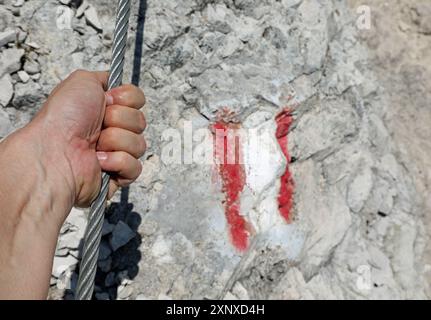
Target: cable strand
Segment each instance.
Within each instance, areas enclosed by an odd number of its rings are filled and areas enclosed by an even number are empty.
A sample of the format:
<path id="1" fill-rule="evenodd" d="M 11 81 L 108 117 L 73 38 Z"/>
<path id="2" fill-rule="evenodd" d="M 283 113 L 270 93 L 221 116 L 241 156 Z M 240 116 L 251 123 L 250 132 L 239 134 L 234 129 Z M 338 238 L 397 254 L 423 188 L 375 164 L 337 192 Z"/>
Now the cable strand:
<path id="1" fill-rule="evenodd" d="M 97 268 L 97 263 L 99 254 L 99 250 L 102 234 L 102 230 L 109 187 L 110 178 L 108 174 L 103 173 L 100 193 L 91 206 L 87 228 L 84 237 L 84 243 L 79 275 L 75 298 L 78 300 L 91 300 L 94 289 L 94 284 Z M 117 9 L 116 22 L 113 45 L 112 57 L 108 85 L 108 90 L 120 86 L 122 80 L 127 42 L 127 38 L 131 8 L 131 0 L 119 0 Z"/>

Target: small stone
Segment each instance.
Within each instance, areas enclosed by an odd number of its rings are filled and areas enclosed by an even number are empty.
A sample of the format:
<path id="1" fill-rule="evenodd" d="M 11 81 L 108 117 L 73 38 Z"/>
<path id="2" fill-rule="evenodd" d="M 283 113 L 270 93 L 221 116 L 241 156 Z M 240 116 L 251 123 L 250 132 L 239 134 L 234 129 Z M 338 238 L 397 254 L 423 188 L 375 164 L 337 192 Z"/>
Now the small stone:
<path id="1" fill-rule="evenodd" d="M 72 226 L 66 221 L 63 225 L 60 230 L 60 236 L 65 234 L 72 230 L 73 232 L 73 226 Z"/>
<path id="2" fill-rule="evenodd" d="M 61 234 L 58 243 L 57 250 L 59 251 L 62 249 L 66 248 L 70 250 L 70 254 L 77 256 L 82 243 L 87 222 L 85 211 L 79 209 L 73 208 L 70 213 L 60 232 Z"/>
<path id="3" fill-rule="evenodd" d="M 59 241 L 59 247 L 60 249 L 64 248 L 73 249 L 78 249 L 81 241 L 83 239 L 75 232 L 69 232 L 61 237 Z"/>
<path id="4" fill-rule="evenodd" d="M 2 6 L 0 6 L 0 32 L 2 32 L 6 30 L 7 28 L 13 24 L 13 17 L 10 11 L 5 8 Z M 2 3 L 1 0 L 0 3 Z"/>
<path id="5" fill-rule="evenodd" d="M 72 30 L 72 22 L 74 15 L 74 11 L 70 8 L 66 6 L 60 6 L 57 8 L 56 17 L 56 25 L 59 30 Z"/>
<path id="6" fill-rule="evenodd" d="M 27 38 L 28 34 L 28 33 L 22 30 L 19 30 L 17 36 L 17 40 L 18 44 L 20 44 L 24 43 Z"/>
<path id="7" fill-rule="evenodd" d="M 14 90 L 11 76 L 7 74 L 0 79 L 0 89 L 1 87 L 0 96 L 0 106 L 6 107 L 10 102 L 13 96 L 14 92 Z"/>
<path id="8" fill-rule="evenodd" d="M 15 2 L 13 4 L 14 7 L 22 7 L 25 2 L 25 0 L 15 0 Z"/>
<path id="9" fill-rule="evenodd" d="M 69 254 L 78 259 L 78 260 L 82 258 L 82 249 L 83 243 L 82 241 L 78 249 L 75 250 L 69 249 Z"/>
<path id="10" fill-rule="evenodd" d="M 57 248 L 55 252 L 55 256 L 60 257 L 66 257 L 69 253 L 69 249 L 67 248 Z"/>
<path id="11" fill-rule="evenodd" d="M 71 269 L 67 270 L 62 274 L 60 276 L 57 280 L 56 287 L 61 290 L 70 289 L 72 284 L 72 277 L 74 273 Z"/>
<path id="12" fill-rule="evenodd" d="M 70 213 L 66 221 L 70 224 L 76 227 L 77 230 L 83 230 L 82 234 L 83 234 L 87 225 L 87 217 L 85 211 L 81 209 L 73 208 Z"/>
<path id="13" fill-rule="evenodd" d="M 119 222 L 115 227 L 112 234 L 110 241 L 111 246 L 114 251 L 127 244 L 129 241 L 135 237 L 135 232 L 132 231 L 128 225 L 123 222 L 124 221 L 119 221 Z"/>
<path id="14" fill-rule="evenodd" d="M 35 42 L 26 42 L 26 45 L 32 48 L 37 50 L 40 49 L 40 45 Z"/>
<path id="15" fill-rule="evenodd" d="M 38 81 L 41 77 L 41 73 L 36 73 L 38 74 L 31 75 L 31 79 L 35 81 Z"/>
<path id="16" fill-rule="evenodd" d="M 12 106 L 18 109 L 25 109 L 37 107 L 45 98 L 41 87 L 39 83 L 32 81 L 30 81 L 24 84 L 19 82 L 15 85 L 14 96 L 12 102 Z"/>
<path id="17" fill-rule="evenodd" d="M 78 263 L 78 261 L 75 257 L 68 255 L 70 256 L 64 257 L 55 257 L 54 259 L 53 266 L 52 275 L 58 279 L 66 270 L 70 270 L 73 267 Z"/>
<path id="18" fill-rule="evenodd" d="M 118 287 L 117 294 L 117 298 L 121 300 L 124 300 L 130 297 L 133 293 L 133 288 L 130 286 L 124 286 L 122 285 Z"/>
<path id="19" fill-rule="evenodd" d="M 86 11 L 85 9 L 85 16 L 87 23 L 93 27 L 98 31 L 100 32 L 103 31 L 103 27 L 100 21 L 98 16 L 97 11 L 94 7 L 90 5 Z"/>
<path id="20" fill-rule="evenodd" d="M 40 64 L 33 60 L 27 60 L 24 65 L 24 69 L 29 75 L 33 75 L 37 74 L 41 72 L 41 69 Z"/>
<path id="21" fill-rule="evenodd" d="M 51 276 L 50 281 L 50 286 L 52 286 L 56 285 L 57 281 L 57 279 L 56 278 Z"/>
<path id="22" fill-rule="evenodd" d="M 84 0 L 77 10 L 76 14 L 77 18 L 81 18 L 90 5 L 87 1 L 88 0 Z"/>
<path id="23" fill-rule="evenodd" d="M 24 71 L 19 71 L 18 73 L 19 79 L 22 81 L 20 82 L 27 83 L 30 79 L 30 77 L 28 73 Z"/>
<path id="24" fill-rule="evenodd" d="M 118 273 L 116 278 L 117 278 L 118 283 L 123 284 L 121 285 L 126 285 L 132 283 L 132 282 L 129 277 L 128 272 L 127 270 L 124 270 Z"/>
<path id="25" fill-rule="evenodd" d="M 21 60 L 25 52 L 23 49 L 10 48 L 12 49 L 7 49 L 0 53 L 0 78 L 4 76 L 6 74 L 11 74 L 16 72 L 21 69 Z"/>
<path id="26" fill-rule="evenodd" d="M 27 53 L 27 59 L 25 60 L 31 60 L 38 61 L 39 56 L 38 55 L 36 52 L 32 51 L 31 51 Z"/>
<path id="27" fill-rule="evenodd" d="M 0 48 L 7 44 L 15 41 L 17 37 L 16 38 L 16 34 L 15 30 L 13 30 L 9 29 L 5 31 L 0 33 Z"/>

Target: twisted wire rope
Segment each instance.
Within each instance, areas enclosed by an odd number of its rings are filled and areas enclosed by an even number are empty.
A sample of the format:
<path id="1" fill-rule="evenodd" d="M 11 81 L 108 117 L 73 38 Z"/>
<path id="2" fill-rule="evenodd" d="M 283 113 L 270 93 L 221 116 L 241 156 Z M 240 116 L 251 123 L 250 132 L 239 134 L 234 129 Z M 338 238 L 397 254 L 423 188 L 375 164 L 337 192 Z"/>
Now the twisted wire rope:
<path id="1" fill-rule="evenodd" d="M 95 280 L 99 250 L 102 234 L 102 230 L 109 187 L 110 176 L 106 173 L 102 173 L 102 181 L 100 193 L 91 206 L 87 228 L 84 237 L 84 243 L 79 275 L 75 297 L 78 300 L 91 300 L 94 289 Z M 122 82 L 123 70 L 124 65 L 130 14 L 131 10 L 131 0 L 119 0 L 117 10 L 116 23 L 113 42 L 112 57 L 108 85 L 108 90 L 120 86 Z"/>

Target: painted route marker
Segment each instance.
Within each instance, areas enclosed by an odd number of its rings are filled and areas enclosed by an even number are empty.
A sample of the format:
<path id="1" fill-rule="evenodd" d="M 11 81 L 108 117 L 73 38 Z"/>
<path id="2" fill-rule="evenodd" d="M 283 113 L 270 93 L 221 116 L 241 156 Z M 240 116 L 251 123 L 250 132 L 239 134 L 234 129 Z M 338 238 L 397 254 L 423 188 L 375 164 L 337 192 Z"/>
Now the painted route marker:
<path id="1" fill-rule="evenodd" d="M 280 213 L 287 222 L 291 221 L 290 220 L 290 216 L 291 210 L 293 206 L 293 201 L 294 183 L 292 175 L 290 171 L 289 165 L 292 159 L 289 153 L 288 146 L 288 134 L 290 127 L 293 122 L 293 118 L 291 113 L 289 109 L 285 109 L 284 111 L 279 114 L 276 118 L 277 127 L 276 136 L 283 153 L 286 158 L 287 162 L 286 170 L 281 179 L 280 189 L 278 199 L 279 209 Z"/>
<path id="2" fill-rule="evenodd" d="M 214 159 L 217 171 L 221 181 L 221 188 L 225 197 L 223 203 L 231 241 L 234 247 L 241 252 L 247 250 L 249 243 L 249 238 L 253 230 L 251 224 L 246 220 L 245 216 L 241 211 L 241 195 L 247 183 L 246 172 L 244 166 L 241 152 L 244 141 L 241 141 L 242 136 L 237 132 L 241 130 L 240 124 L 220 120 L 213 124 L 211 128 L 214 136 Z M 288 149 L 288 133 L 293 121 L 293 117 L 289 109 L 285 109 L 275 117 L 276 126 L 276 138 L 283 154 L 287 161 L 286 169 L 280 179 L 280 189 L 277 198 L 279 213 L 288 224 L 291 220 L 291 212 L 293 205 L 294 181 L 289 166 L 292 160 Z"/>
<path id="3" fill-rule="evenodd" d="M 244 167 L 239 160 L 240 154 L 241 143 L 240 139 L 229 139 L 229 132 L 234 134 L 235 130 L 239 129 L 239 125 L 219 121 L 212 126 L 215 133 L 215 139 L 214 152 L 216 163 L 218 167 L 218 171 L 222 182 L 222 190 L 225 195 L 224 206 L 225 204 L 225 213 L 229 229 L 231 240 L 234 246 L 240 251 L 244 251 L 248 248 L 249 240 L 249 225 L 240 211 L 241 209 L 240 197 L 245 185 L 246 177 Z M 230 159 L 228 152 L 232 149 L 230 144 L 234 144 L 234 159 Z"/>

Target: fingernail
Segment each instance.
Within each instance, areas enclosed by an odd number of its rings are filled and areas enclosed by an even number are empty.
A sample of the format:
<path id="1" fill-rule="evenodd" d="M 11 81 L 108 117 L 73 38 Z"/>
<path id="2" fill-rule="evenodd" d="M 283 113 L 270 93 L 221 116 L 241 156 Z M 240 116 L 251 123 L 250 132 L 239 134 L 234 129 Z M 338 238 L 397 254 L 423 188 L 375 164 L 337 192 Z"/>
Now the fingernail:
<path id="1" fill-rule="evenodd" d="M 108 93 L 106 93 L 106 104 L 109 105 L 113 105 L 114 103 L 114 99 L 112 95 Z"/>
<path id="2" fill-rule="evenodd" d="M 97 153 L 97 157 L 99 161 L 102 161 L 107 160 L 108 156 L 109 155 L 105 152 L 97 152 L 96 155 Z"/>

